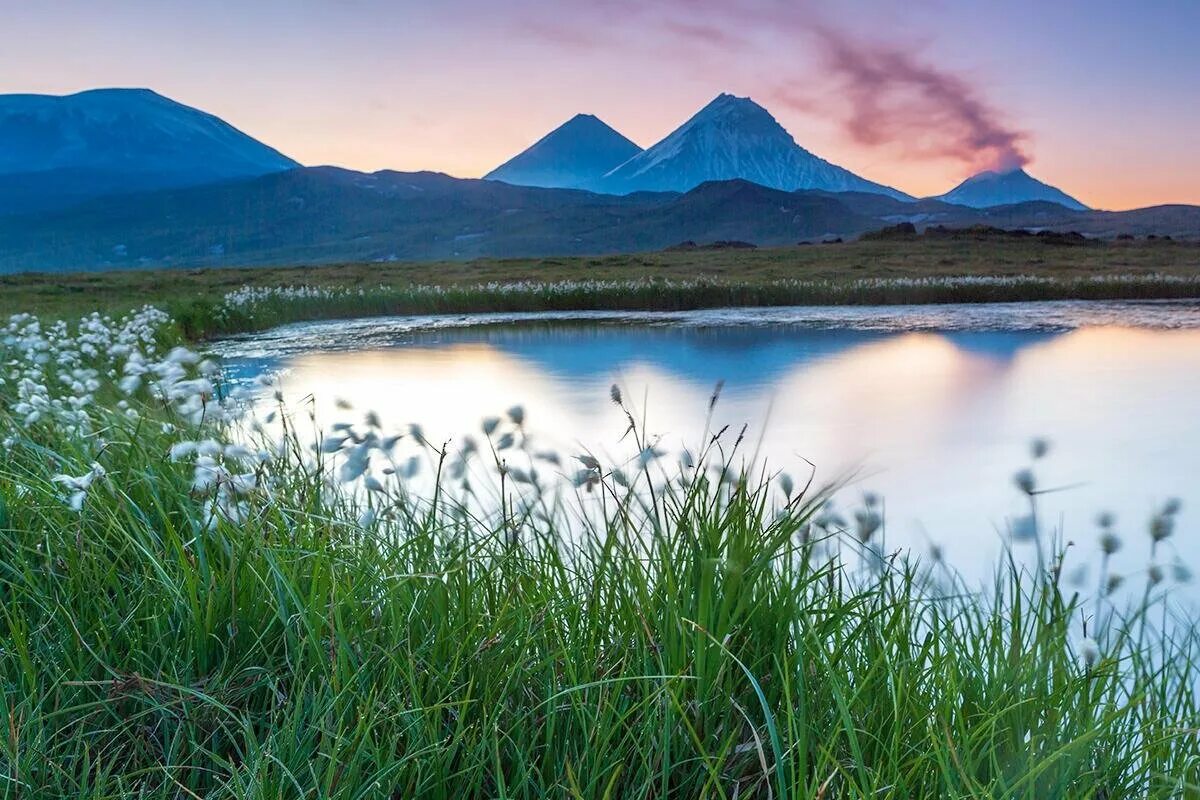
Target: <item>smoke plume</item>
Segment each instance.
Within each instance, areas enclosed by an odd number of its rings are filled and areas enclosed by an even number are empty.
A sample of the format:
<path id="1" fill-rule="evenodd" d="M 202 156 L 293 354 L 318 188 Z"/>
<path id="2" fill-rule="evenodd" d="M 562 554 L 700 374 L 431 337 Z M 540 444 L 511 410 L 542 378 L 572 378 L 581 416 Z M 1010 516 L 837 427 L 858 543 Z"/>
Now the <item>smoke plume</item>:
<path id="1" fill-rule="evenodd" d="M 897 145 L 903 152 L 918 158 L 952 158 L 978 169 L 1010 170 L 1023 166 L 1030 160 L 1024 148 L 1026 135 L 1004 123 L 998 112 L 978 95 L 976 88 L 962 78 L 916 60 L 909 52 L 890 47 L 858 43 L 829 28 L 813 27 L 828 73 L 838 84 L 845 102 L 839 113 L 839 120 L 850 137 L 860 144 L 871 146 Z M 812 99 L 794 83 L 777 87 L 774 97 L 800 110 L 811 111 Z"/>
<path id="2" fill-rule="evenodd" d="M 856 40 L 823 20 L 819 4 L 805 0 L 692 0 L 593 0 L 590 10 L 600 16 L 560 16 L 564 27 L 551 29 L 543 23 L 529 24 L 526 31 L 564 46 L 596 46 L 594 31 L 608 31 L 618 43 L 622 38 L 616 31 L 622 24 L 640 32 L 655 31 L 669 41 L 690 45 L 691 51 L 677 57 L 695 59 L 699 53 L 712 53 L 736 64 L 771 61 L 772 44 L 815 41 L 821 73 L 781 79 L 778 72 L 758 80 L 769 102 L 779 102 L 802 114 L 832 117 L 852 140 L 864 146 L 892 148 L 914 159 L 954 159 L 974 169 L 1009 170 L 1027 164 L 1026 134 L 1008 125 L 972 82 L 920 60 L 910 49 Z M 719 75 L 711 78 L 723 90 Z"/>

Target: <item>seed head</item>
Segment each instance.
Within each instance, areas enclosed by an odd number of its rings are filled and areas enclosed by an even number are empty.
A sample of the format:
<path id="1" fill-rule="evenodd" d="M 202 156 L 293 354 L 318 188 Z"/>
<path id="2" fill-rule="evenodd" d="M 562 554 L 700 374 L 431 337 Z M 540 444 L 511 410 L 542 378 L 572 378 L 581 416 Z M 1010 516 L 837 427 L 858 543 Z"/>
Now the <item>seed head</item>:
<path id="1" fill-rule="evenodd" d="M 1024 493 L 1028 495 L 1033 495 L 1036 490 L 1036 481 L 1032 470 L 1026 468 L 1018 471 L 1014 474 L 1013 479 L 1016 486 Z"/>
<path id="2" fill-rule="evenodd" d="M 638 461 L 640 468 L 645 469 L 651 462 L 655 461 L 663 455 L 662 451 L 652 445 L 643 449 L 638 455 Z"/>
<path id="3" fill-rule="evenodd" d="M 855 513 L 856 527 L 856 532 L 860 541 L 865 543 L 869 541 L 874 534 L 882 525 L 882 517 L 876 512 L 868 508 L 859 510 Z"/>
<path id="4" fill-rule="evenodd" d="M 1080 659 L 1084 667 L 1089 670 L 1095 666 L 1099 661 L 1101 655 L 1098 643 L 1091 637 L 1086 637 L 1079 642 L 1079 653 Z"/>
<path id="5" fill-rule="evenodd" d="M 1168 538 L 1173 534 L 1174 524 L 1174 517 L 1164 513 L 1159 514 L 1152 518 L 1150 525 L 1150 533 L 1152 540 L 1156 543 L 1164 540 Z"/>
<path id="6" fill-rule="evenodd" d="M 1012 519 L 1010 527 L 1012 539 L 1017 542 L 1024 542 L 1035 541 L 1038 536 L 1038 530 L 1036 520 L 1032 515 L 1026 515 Z"/>
<path id="7" fill-rule="evenodd" d="M 525 419 L 525 412 L 522 406 L 516 405 L 508 409 L 507 414 L 509 418 L 516 426 L 522 426 Z"/>
<path id="8" fill-rule="evenodd" d="M 1036 460 L 1043 458 L 1048 453 L 1050 446 L 1049 440 L 1039 437 L 1033 439 L 1030 444 L 1031 456 Z"/>

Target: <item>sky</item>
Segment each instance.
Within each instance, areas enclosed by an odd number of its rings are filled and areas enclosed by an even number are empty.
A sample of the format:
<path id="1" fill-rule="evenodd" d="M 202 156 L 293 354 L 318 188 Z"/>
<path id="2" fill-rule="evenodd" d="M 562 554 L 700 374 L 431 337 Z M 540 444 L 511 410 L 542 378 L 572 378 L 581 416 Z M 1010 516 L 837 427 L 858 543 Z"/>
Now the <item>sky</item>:
<path id="1" fill-rule="evenodd" d="M 1095 207 L 1121 209 L 1164 203 L 1200 203 L 1200 46 L 1200 3 L 1195 0 L 908 0 L 641 0 L 205 0 L 0 0 L 0 93 L 65 93 L 105 86 L 143 86 L 212 113 L 307 165 L 332 164 L 355 169 L 434 170 L 478 178 L 578 112 L 593 113 L 644 147 L 658 141 L 722 91 L 752 98 L 771 111 L 804 148 L 867 177 L 918 195 L 940 194 L 981 168 L 1019 165 Z"/>

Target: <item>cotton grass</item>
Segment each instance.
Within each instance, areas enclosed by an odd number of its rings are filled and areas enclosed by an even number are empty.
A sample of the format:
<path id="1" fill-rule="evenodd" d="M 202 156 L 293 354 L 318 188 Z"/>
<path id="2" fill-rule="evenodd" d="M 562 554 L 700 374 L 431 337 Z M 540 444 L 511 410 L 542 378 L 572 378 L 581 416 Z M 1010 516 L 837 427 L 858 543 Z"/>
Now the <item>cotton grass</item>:
<path id="1" fill-rule="evenodd" d="M 752 463 L 737 431 L 709 432 L 685 452 L 670 452 L 632 424 L 625 456 L 550 452 L 537 441 L 536 420 L 520 406 L 484 420 L 476 437 L 449 444 L 361 409 L 359 423 L 322 426 L 274 375 L 251 387 L 229 385 L 215 363 L 178 343 L 167 315 L 145 308 L 121 320 L 91 316 L 71 325 L 15 316 L 3 330 L 0 399 L 0 708 L 0 784 L 21 797 L 882 797 L 1175 797 L 1198 786 L 1196 639 L 1187 624 L 1159 625 L 1169 606 L 1156 596 L 1125 603 L 1104 574 L 1105 598 L 1081 597 L 1056 581 L 1068 556 L 1059 532 L 1037 525 L 1038 493 L 1015 490 L 1030 503 L 1030 527 L 985 589 L 969 586 L 944 563 L 890 550 L 883 499 L 866 493 L 857 505 Z M 1163 590 L 1173 538 L 1151 522 L 1146 585 Z M 1031 545 L 1055 568 L 1028 571 L 1017 553 Z M 1167 501 L 1152 516 L 1178 523 L 1180 508 Z"/>

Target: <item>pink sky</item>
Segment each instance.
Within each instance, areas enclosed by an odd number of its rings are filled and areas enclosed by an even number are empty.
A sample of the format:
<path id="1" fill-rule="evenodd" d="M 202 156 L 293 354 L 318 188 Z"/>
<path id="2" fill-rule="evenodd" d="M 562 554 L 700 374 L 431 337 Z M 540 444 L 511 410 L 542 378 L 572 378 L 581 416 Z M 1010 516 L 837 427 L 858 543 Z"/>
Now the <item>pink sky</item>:
<path id="1" fill-rule="evenodd" d="M 848 0 L 837 5 L 777 0 L 594 0 L 590 2 L 447 0 L 439 4 L 374 0 L 212 0 L 204 5 L 175 0 L 116 0 L 106 3 L 49 0 L 5 8 L 0 37 L 0 92 L 68 92 L 99 86 L 144 86 L 211 112 L 306 164 L 335 164 L 357 169 L 431 169 L 466 177 L 480 176 L 577 112 L 592 112 L 643 146 L 651 145 L 721 91 L 750 96 L 768 108 L 803 146 L 864 176 L 919 195 L 943 192 L 983 164 L 1027 157 L 1030 172 L 1097 207 L 1124 208 L 1171 202 L 1200 203 L 1200 103 L 1196 103 L 1200 56 L 1191 39 L 1200 24 L 1200 4 L 1182 0 L 1124 3 L 1113 0 L 1034 2 Z"/>

